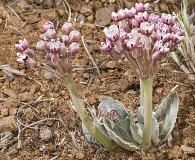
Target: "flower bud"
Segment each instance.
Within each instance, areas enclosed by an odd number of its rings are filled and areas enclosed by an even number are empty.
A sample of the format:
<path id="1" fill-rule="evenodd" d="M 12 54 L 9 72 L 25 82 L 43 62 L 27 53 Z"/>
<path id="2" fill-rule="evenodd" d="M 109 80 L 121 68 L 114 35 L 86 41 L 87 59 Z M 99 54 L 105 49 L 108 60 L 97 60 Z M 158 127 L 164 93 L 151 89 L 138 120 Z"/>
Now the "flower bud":
<path id="1" fill-rule="evenodd" d="M 74 42 L 70 44 L 69 48 L 71 53 L 74 54 L 79 52 L 80 46 L 78 43 Z"/>
<path id="2" fill-rule="evenodd" d="M 51 53 L 49 54 L 51 58 L 51 62 L 55 65 L 57 65 L 59 60 L 59 54 L 53 53 Z"/>
<path id="3" fill-rule="evenodd" d="M 28 41 L 24 38 L 24 40 L 19 40 L 19 44 L 15 44 L 16 49 L 20 51 L 23 51 L 27 49 L 29 44 L 28 45 Z"/>
<path id="4" fill-rule="evenodd" d="M 47 49 L 46 46 L 46 42 L 42 40 L 40 41 L 38 41 L 36 45 L 36 49 L 39 51 L 43 51 L 43 52 Z"/>
<path id="5" fill-rule="evenodd" d="M 68 22 L 66 22 L 62 27 L 62 31 L 68 34 L 73 30 L 73 26 L 72 23 Z"/>
<path id="6" fill-rule="evenodd" d="M 55 39 L 56 37 L 56 33 L 55 29 L 48 29 L 46 33 L 44 35 L 47 39 L 52 40 L 50 39 Z"/>
<path id="7" fill-rule="evenodd" d="M 62 35 L 61 39 L 60 37 L 60 41 L 66 45 L 70 43 L 70 39 L 69 36 L 65 35 Z"/>
<path id="8" fill-rule="evenodd" d="M 32 49 L 28 48 L 23 52 L 23 55 L 25 55 L 29 58 L 34 59 L 34 51 Z"/>
<path id="9" fill-rule="evenodd" d="M 54 27 L 53 23 L 48 21 L 47 23 L 46 21 L 42 28 L 44 32 L 47 32 L 49 28 L 50 29 L 54 29 Z"/>
<path id="10" fill-rule="evenodd" d="M 171 33 L 171 37 L 170 35 L 172 41 L 176 43 L 177 44 L 181 43 L 183 41 L 184 37 L 185 36 L 181 36 L 179 31 L 178 33 L 177 31 L 176 35 L 175 33 Z"/>
<path id="11" fill-rule="evenodd" d="M 136 14 L 136 10 L 133 6 L 129 11 L 128 9 L 127 15 L 128 13 L 128 18 L 133 18 Z"/>
<path id="12" fill-rule="evenodd" d="M 74 30 L 69 33 L 70 42 L 78 42 L 80 40 L 81 36 L 80 32 L 76 30 Z"/>
<path id="13" fill-rule="evenodd" d="M 37 66 L 37 64 L 34 60 L 34 59 L 29 58 L 27 64 L 32 68 L 36 68 Z"/>
<path id="14" fill-rule="evenodd" d="M 101 51 L 105 52 L 109 52 L 113 49 L 114 45 L 112 42 L 107 39 L 106 38 L 106 43 L 102 42 L 101 41 L 101 46 L 100 47 Z"/>
<path id="15" fill-rule="evenodd" d="M 120 38 L 123 42 L 127 37 L 127 32 L 126 32 L 122 29 L 120 29 Z"/>
<path id="16" fill-rule="evenodd" d="M 134 19 L 133 18 L 131 22 L 133 26 L 139 28 L 140 27 L 140 23 L 136 20 Z"/>
<path id="17" fill-rule="evenodd" d="M 159 16 L 154 14 L 150 14 L 148 18 L 148 22 L 152 23 L 153 24 L 157 24 L 158 22 Z"/>
<path id="18" fill-rule="evenodd" d="M 144 7 L 143 3 L 136 3 L 135 6 L 136 11 L 139 12 L 144 12 Z"/>

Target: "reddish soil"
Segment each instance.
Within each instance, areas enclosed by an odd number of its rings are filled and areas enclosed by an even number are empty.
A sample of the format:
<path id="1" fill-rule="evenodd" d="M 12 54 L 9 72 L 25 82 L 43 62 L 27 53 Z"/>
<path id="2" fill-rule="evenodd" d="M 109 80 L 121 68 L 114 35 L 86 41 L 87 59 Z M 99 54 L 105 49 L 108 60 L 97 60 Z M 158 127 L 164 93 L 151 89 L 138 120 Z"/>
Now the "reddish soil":
<path id="1" fill-rule="evenodd" d="M 135 160 L 139 159 L 150 160 L 160 159 L 161 160 L 171 159 L 194 160 L 195 154 L 195 92 L 195 82 L 188 79 L 187 77 L 173 61 L 169 56 L 163 60 L 161 67 L 154 81 L 153 100 L 154 110 L 158 105 L 173 89 L 178 92 L 180 100 L 180 104 L 178 116 L 176 124 L 172 134 L 172 139 L 158 147 L 151 150 L 149 154 L 145 155 L 138 153 L 128 152 L 120 148 L 116 151 L 110 153 L 99 147 L 86 141 L 82 132 L 81 123 L 79 118 L 72 108 L 72 104 L 67 90 L 63 81 L 56 79 L 53 75 L 41 70 L 28 68 L 16 61 L 16 52 L 14 44 L 24 37 L 30 41 L 30 47 L 34 49 L 41 33 L 41 26 L 46 20 L 50 20 L 60 29 L 63 24 L 68 18 L 67 7 L 60 1 L 44 0 L 46 1 L 20 0 L 10 1 L 2 0 L 0 6 L 0 65 L 9 64 L 10 68 L 18 70 L 25 73 L 27 75 L 10 74 L 11 70 L 0 69 L 0 135 L 0 159 L 3 160 L 50 160 L 78 159 L 91 160 Z M 69 2 L 72 12 L 73 23 L 76 29 L 80 30 L 85 40 L 90 53 L 99 68 L 100 75 L 94 67 L 81 42 L 81 52 L 73 57 L 74 77 L 81 97 L 86 107 L 90 110 L 96 108 L 100 102 L 103 95 L 108 95 L 122 102 L 127 108 L 132 109 L 135 113 L 139 105 L 139 81 L 137 77 L 133 75 L 126 64 L 114 61 L 105 54 L 101 53 L 99 48 L 100 42 L 106 40 L 102 32 L 103 28 L 94 24 L 107 25 L 110 23 L 110 18 L 104 19 L 95 14 L 100 8 L 105 9 L 105 6 L 111 9 L 117 10 L 121 7 L 130 7 L 135 3 L 122 0 L 118 1 L 112 0 L 91 1 L 77 0 L 73 0 Z M 173 11 L 178 12 L 180 7 L 180 0 L 166 0 L 157 4 L 159 10 L 168 12 Z M 77 21 L 84 20 L 83 26 Z M 192 0 L 189 4 L 193 4 Z"/>

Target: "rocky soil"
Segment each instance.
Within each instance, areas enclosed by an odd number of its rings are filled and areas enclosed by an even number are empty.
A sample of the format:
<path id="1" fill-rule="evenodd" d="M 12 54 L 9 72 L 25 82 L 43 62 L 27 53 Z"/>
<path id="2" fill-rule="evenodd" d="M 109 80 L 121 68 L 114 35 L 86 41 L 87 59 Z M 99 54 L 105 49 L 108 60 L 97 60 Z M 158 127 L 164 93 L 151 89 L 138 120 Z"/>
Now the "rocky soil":
<path id="1" fill-rule="evenodd" d="M 99 160 L 136 160 L 140 159 L 149 160 L 153 160 L 157 159 L 162 160 L 171 159 L 194 160 L 195 154 L 195 90 L 195 82 L 188 79 L 187 77 L 173 61 L 169 56 L 163 60 L 159 71 L 155 78 L 153 96 L 154 110 L 162 100 L 172 91 L 177 91 L 180 99 L 180 107 L 176 125 L 172 133 L 172 137 L 165 143 L 151 150 L 149 154 L 135 153 L 128 152 L 119 148 L 114 152 L 109 153 L 97 145 L 88 143 L 82 133 L 81 123 L 79 118 L 74 111 L 68 92 L 63 81 L 59 80 L 52 74 L 41 70 L 34 70 L 24 66 L 16 61 L 16 52 L 14 44 L 24 37 L 30 41 L 31 48 L 35 48 L 36 42 L 40 40 L 39 36 L 42 32 L 41 27 L 44 22 L 48 20 L 53 22 L 59 29 L 68 19 L 69 14 L 67 4 L 62 0 L 2 0 L 0 3 L 0 100 L 0 160 L 59 160 L 70 159 Z M 107 26 L 112 23 L 110 13 L 126 7 L 131 8 L 136 1 L 118 0 L 101 0 L 97 1 L 93 0 L 68 0 L 71 10 L 71 20 L 74 24 L 74 27 L 80 31 L 84 39 L 87 49 L 97 65 L 99 69 L 95 68 L 81 41 L 81 52 L 73 57 L 74 77 L 81 97 L 88 111 L 93 112 L 100 102 L 103 95 L 107 95 L 119 100 L 128 108 L 136 112 L 139 102 L 139 81 L 137 77 L 133 75 L 126 64 L 114 61 L 107 55 L 101 52 L 99 48 L 101 43 L 105 38 L 102 32 L 103 27 Z M 180 12 L 180 0 L 167 0 L 163 1 L 137 0 L 137 2 L 148 2 L 154 5 L 154 9 L 159 12 L 176 13 Z M 194 5 L 194 1 L 190 0 L 190 6 Z"/>

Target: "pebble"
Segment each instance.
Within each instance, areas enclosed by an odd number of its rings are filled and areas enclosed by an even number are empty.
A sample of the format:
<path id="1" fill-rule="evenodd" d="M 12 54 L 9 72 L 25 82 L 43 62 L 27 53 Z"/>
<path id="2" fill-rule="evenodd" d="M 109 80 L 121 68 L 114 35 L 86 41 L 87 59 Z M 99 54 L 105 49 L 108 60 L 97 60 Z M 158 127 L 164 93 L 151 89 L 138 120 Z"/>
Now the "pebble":
<path id="1" fill-rule="evenodd" d="M 105 66 L 105 67 L 109 69 L 113 69 L 116 68 L 117 64 L 117 62 L 115 61 L 110 61 L 106 63 Z"/>
<path id="2" fill-rule="evenodd" d="M 87 20 L 91 22 L 95 21 L 94 20 L 94 16 L 92 15 L 91 15 L 87 17 Z"/>
<path id="3" fill-rule="evenodd" d="M 1 110 L 1 114 L 3 117 L 7 117 L 9 115 L 9 111 L 8 108 L 2 108 Z"/>
<path id="4" fill-rule="evenodd" d="M 93 6 L 91 5 L 86 5 L 88 4 L 84 5 L 83 5 L 80 10 L 80 13 L 85 15 L 88 16 L 93 14 Z"/>
<path id="5" fill-rule="evenodd" d="M 115 10 L 114 6 L 110 6 L 112 7 L 103 8 L 99 8 L 101 9 L 96 10 L 95 19 L 95 24 L 104 26 L 108 25 L 111 21 L 111 17 L 110 13 L 111 13 Z"/>
<path id="6" fill-rule="evenodd" d="M 115 0 L 109 0 L 109 3 L 115 3 Z"/>
<path id="7" fill-rule="evenodd" d="M 46 108 L 42 108 L 41 111 L 41 113 L 44 117 L 48 116 L 49 112 Z"/>
<path id="8" fill-rule="evenodd" d="M 4 89 L 4 94 L 8 95 L 8 96 L 13 98 L 17 98 L 17 96 L 15 92 L 16 91 L 14 91 L 10 89 Z"/>
<path id="9" fill-rule="evenodd" d="M 3 117 L 0 121 L 0 130 L 1 132 L 6 131 L 11 131 L 9 132 L 15 131 L 18 127 L 17 122 L 15 116 L 6 116 L 8 117 Z"/>
<path id="10" fill-rule="evenodd" d="M 9 111 L 9 115 L 15 116 L 17 112 L 17 109 L 15 108 L 10 108 Z"/>
<path id="11" fill-rule="evenodd" d="M 41 126 L 40 129 L 40 138 L 44 141 L 49 141 L 52 137 L 52 133 L 50 128 L 46 126 Z"/>
<path id="12" fill-rule="evenodd" d="M 168 8 L 166 4 L 164 3 L 160 3 L 160 8 L 163 12 L 167 11 Z"/>

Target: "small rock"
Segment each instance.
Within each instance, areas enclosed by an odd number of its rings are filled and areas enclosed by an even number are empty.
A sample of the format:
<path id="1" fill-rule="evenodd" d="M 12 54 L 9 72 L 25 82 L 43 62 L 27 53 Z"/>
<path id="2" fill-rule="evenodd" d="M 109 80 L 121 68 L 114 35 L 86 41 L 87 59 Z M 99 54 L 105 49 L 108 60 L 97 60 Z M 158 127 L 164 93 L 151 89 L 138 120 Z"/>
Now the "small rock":
<path id="1" fill-rule="evenodd" d="M 93 6 L 91 5 L 86 4 L 82 6 L 80 10 L 80 13 L 85 15 L 88 16 L 93 14 Z"/>
<path id="2" fill-rule="evenodd" d="M 91 15 L 87 17 L 87 20 L 91 22 L 95 21 L 94 20 L 94 16 L 92 15 Z"/>
<path id="3" fill-rule="evenodd" d="M 109 69 L 113 69 L 117 67 L 117 62 L 115 61 L 110 61 L 106 63 L 105 66 L 105 67 Z"/>
<path id="4" fill-rule="evenodd" d="M 41 19 L 37 16 L 39 15 L 34 14 L 30 14 L 26 17 L 25 18 L 27 23 L 30 24 L 36 23 L 40 21 Z"/>
<path id="5" fill-rule="evenodd" d="M 10 108 L 9 111 L 9 115 L 15 116 L 17 112 L 17 109 L 15 108 Z"/>
<path id="6" fill-rule="evenodd" d="M 164 3 L 162 3 L 164 2 L 160 3 L 160 10 L 164 12 L 168 10 L 168 6 Z"/>
<path id="7" fill-rule="evenodd" d="M 25 101 L 30 100 L 30 96 L 31 97 L 29 93 L 30 92 L 22 92 L 24 93 L 19 93 L 18 96 L 19 97 L 21 101 Z"/>
<path id="8" fill-rule="evenodd" d="M 17 98 L 17 96 L 15 92 L 16 91 L 14 91 L 10 89 L 6 89 L 5 88 L 4 93 L 10 97 L 15 98 Z"/>
<path id="9" fill-rule="evenodd" d="M 37 88 L 37 86 L 35 85 L 31 85 L 30 88 L 30 94 L 34 94 L 36 92 Z"/>
<path id="10" fill-rule="evenodd" d="M 8 108 L 2 108 L 1 110 L 1 114 L 3 117 L 7 117 L 9 115 L 9 111 Z"/>
<path id="11" fill-rule="evenodd" d="M 49 141 L 52 137 L 52 133 L 50 128 L 46 126 L 41 126 L 40 129 L 40 138 L 44 141 Z"/>
<path id="12" fill-rule="evenodd" d="M 3 21 L 0 17 L 0 26 L 3 22 Z"/>
<path id="13" fill-rule="evenodd" d="M 77 18 L 77 21 L 82 24 L 83 23 L 87 22 L 86 21 L 86 19 L 84 15 L 83 14 L 79 14 Z"/>
<path id="14" fill-rule="evenodd" d="M 18 106 L 19 104 L 20 106 L 20 100 L 15 98 L 9 97 L 3 102 L 3 106 L 9 108 L 14 108 Z"/>
<path id="15" fill-rule="evenodd" d="M 192 153 L 190 154 L 195 154 L 195 148 L 186 146 L 184 145 L 183 145 L 179 148 L 181 148 L 183 152 Z"/>
<path id="16" fill-rule="evenodd" d="M 115 3 L 115 0 L 109 0 L 109 3 Z"/>
<path id="17" fill-rule="evenodd" d="M 18 127 L 17 122 L 15 116 L 10 116 L 6 117 L 3 117 L 0 121 L 0 131 L 2 132 L 7 131 L 11 131 L 9 132 L 15 131 Z"/>
<path id="18" fill-rule="evenodd" d="M 41 111 L 41 113 L 44 117 L 48 116 L 49 112 L 46 108 L 42 108 Z"/>
<path id="19" fill-rule="evenodd" d="M 101 8 L 97 10 L 96 9 L 95 20 L 95 24 L 106 26 L 107 25 L 111 22 L 111 17 L 110 13 L 111 13 L 115 10 L 114 6 L 110 6 L 112 7 L 105 8 Z"/>
<path id="20" fill-rule="evenodd" d="M 181 158 L 182 154 L 181 152 L 181 148 L 179 146 L 175 146 L 175 147 L 171 149 L 168 153 L 169 160 L 170 159 L 177 159 Z"/>

